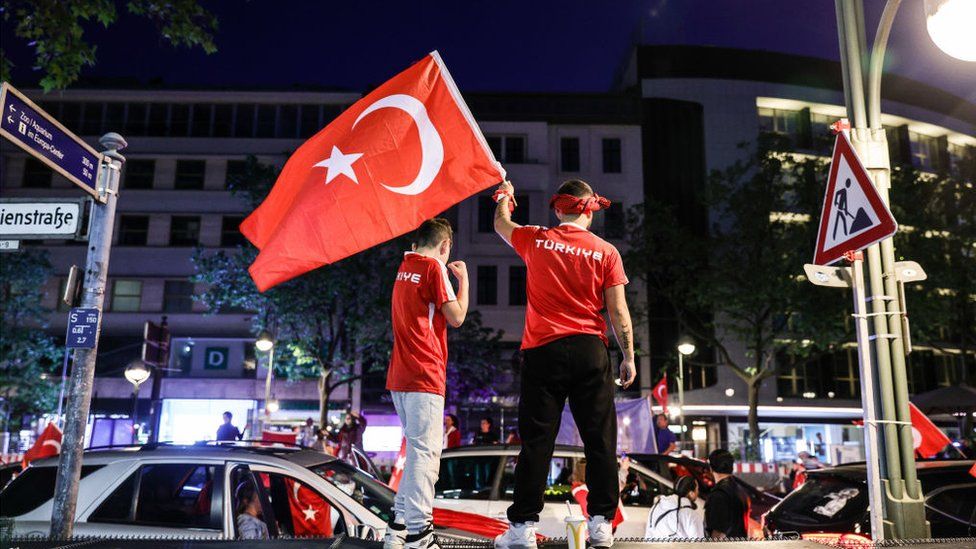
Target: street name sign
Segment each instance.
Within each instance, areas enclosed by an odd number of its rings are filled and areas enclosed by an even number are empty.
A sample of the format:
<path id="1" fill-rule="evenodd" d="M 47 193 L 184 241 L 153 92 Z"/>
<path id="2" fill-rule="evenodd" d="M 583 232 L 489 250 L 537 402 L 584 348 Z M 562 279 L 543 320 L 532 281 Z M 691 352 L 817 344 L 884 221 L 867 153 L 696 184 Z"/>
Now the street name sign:
<path id="1" fill-rule="evenodd" d="M 897 230 L 897 224 L 889 209 L 880 196 L 844 133 L 839 132 L 836 139 L 818 233 L 817 243 L 813 263 L 819 265 L 829 265 L 843 258 L 845 252 L 861 250 L 894 234 Z"/>
<path id="2" fill-rule="evenodd" d="M 26 240 L 75 238 L 82 232 L 85 207 L 90 199 L 71 199 L 13 198 L 11 199 L 0 199 L 0 238 Z"/>
<path id="3" fill-rule="evenodd" d="M 16 252 L 20 250 L 20 240 L 0 240 L 0 252 Z"/>
<path id="4" fill-rule="evenodd" d="M 72 308 L 68 315 L 68 325 L 66 347 L 73 349 L 91 349 L 95 347 L 97 341 L 96 336 L 99 320 L 99 310 L 95 308 Z"/>
<path id="5" fill-rule="evenodd" d="M 97 173 L 103 156 L 5 81 L 0 87 L 0 134 L 40 160 L 96 198 L 103 201 L 97 190 Z"/>

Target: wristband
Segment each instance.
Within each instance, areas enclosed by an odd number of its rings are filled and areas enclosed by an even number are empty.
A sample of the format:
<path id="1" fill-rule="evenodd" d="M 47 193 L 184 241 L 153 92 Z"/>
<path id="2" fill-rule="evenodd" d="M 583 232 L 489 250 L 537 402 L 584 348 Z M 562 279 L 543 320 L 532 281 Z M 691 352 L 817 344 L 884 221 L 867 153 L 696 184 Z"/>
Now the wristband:
<path id="1" fill-rule="evenodd" d="M 502 199 L 507 197 L 509 200 L 508 204 L 509 212 L 514 212 L 515 206 L 515 202 L 513 194 L 509 191 L 498 189 L 500 190 L 496 190 L 492 197 L 496 204 L 500 202 Z"/>

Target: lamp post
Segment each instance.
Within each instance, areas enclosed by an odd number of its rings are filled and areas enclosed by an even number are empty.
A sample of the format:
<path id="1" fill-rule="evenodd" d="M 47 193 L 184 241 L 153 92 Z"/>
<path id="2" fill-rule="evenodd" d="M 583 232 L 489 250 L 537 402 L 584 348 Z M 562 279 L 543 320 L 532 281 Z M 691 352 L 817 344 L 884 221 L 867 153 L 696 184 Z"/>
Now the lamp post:
<path id="1" fill-rule="evenodd" d="M 882 488 L 870 488 L 875 495 L 883 493 L 884 505 L 872 505 L 872 537 L 877 540 L 887 537 L 902 538 L 929 538 L 929 527 L 925 519 L 924 498 L 916 474 L 905 361 L 906 341 L 901 327 L 906 310 L 895 272 L 893 239 L 889 238 L 868 248 L 866 255 L 872 300 L 870 314 L 874 330 L 874 361 L 861 375 L 878 377 L 877 394 L 862 397 L 876 399 L 883 445 L 878 458 Z M 870 58 L 865 55 L 866 45 L 862 0 L 835 0 L 835 5 L 846 108 L 852 123 L 851 142 L 885 204 L 889 203 L 890 161 L 885 132 L 881 122 L 881 81 L 885 52 L 892 25 L 901 0 L 888 0 L 881 15 Z M 976 46 L 971 36 L 972 28 L 973 2 L 965 0 L 925 0 L 929 35 L 942 50 L 963 60 L 976 59 Z M 877 524 L 881 516 L 883 507 L 884 524 Z M 868 73 L 866 84 L 864 77 L 865 69 Z"/>
<path id="2" fill-rule="evenodd" d="M 264 422 L 270 418 L 270 414 L 278 410 L 278 402 L 272 399 L 272 392 L 271 394 L 274 362 L 274 349 L 275 343 L 271 333 L 267 330 L 262 330 L 259 334 L 255 342 L 255 347 L 259 351 L 268 353 L 267 372 L 265 384 L 265 417 L 261 423 L 261 432 L 256 434 L 257 438 L 263 437 L 264 426 Z"/>
<path id="3" fill-rule="evenodd" d="M 149 379 L 151 375 L 151 371 L 142 360 L 134 360 L 127 365 L 124 372 L 125 377 L 133 386 L 133 399 L 132 422 L 132 442 L 135 443 L 137 439 L 137 423 L 138 401 L 139 391 L 142 383 Z"/>
<path id="4" fill-rule="evenodd" d="M 683 390 L 684 367 L 683 365 L 684 357 L 693 355 L 696 350 L 696 346 L 693 340 L 687 336 L 682 336 L 678 341 L 677 346 L 679 367 L 678 384 L 679 407 L 680 419 L 680 440 L 682 448 L 684 450 L 685 434 L 686 429 L 685 422 Z"/>

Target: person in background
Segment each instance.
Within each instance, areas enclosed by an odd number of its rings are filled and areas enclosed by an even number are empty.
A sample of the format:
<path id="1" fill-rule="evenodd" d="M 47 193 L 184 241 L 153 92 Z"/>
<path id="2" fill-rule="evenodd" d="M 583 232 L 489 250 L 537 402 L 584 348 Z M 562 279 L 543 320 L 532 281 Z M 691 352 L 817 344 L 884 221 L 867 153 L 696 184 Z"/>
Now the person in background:
<path id="1" fill-rule="evenodd" d="M 735 538 L 746 538 L 750 503 L 749 497 L 745 490 L 738 485 L 732 475 L 734 467 L 734 457 L 727 450 L 719 449 L 709 454 L 708 460 L 715 483 L 707 498 L 705 505 L 705 529 L 713 539 Z"/>
<path id="2" fill-rule="evenodd" d="M 656 418 L 655 438 L 657 445 L 658 453 L 664 455 L 668 455 L 676 449 L 676 443 L 677 439 L 674 433 L 668 428 L 669 422 L 668 417 L 664 414 L 659 414 Z"/>
<path id="3" fill-rule="evenodd" d="M 223 424 L 218 427 L 216 438 L 217 441 L 230 441 L 241 440 L 243 437 L 243 433 L 236 427 L 232 424 L 233 414 L 229 411 L 225 411 L 223 414 Z"/>
<path id="4" fill-rule="evenodd" d="M 352 462 L 352 451 L 353 447 L 362 449 L 362 437 L 367 425 L 366 418 L 350 409 L 345 416 L 343 424 L 338 431 L 337 437 L 338 449 L 337 457 L 343 461 Z"/>
<path id="5" fill-rule="evenodd" d="M 521 439 L 518 432 L 518 429 L 513 427 L 513 428 L 509 429 L 505 444 L 510 445 L 519 444 L 521 443 Z"/>
<path id="6" fill-rule="evenodd" d="M 499 443 L 499 434 L 494 429 L 494 420 L 490 417 L 483 417 L 480 423 L 480 430 L 473 436 L 473 445 L 491 445 Z"/>
<path id="7" fill-rule="evenodd" d="M 262 508 L 253 481 L 244 481 L 239 484 L 235 491 L 235 506 L 237 533 L 237 538 L 250 540 L 257 539 L 269 539 L 269 532 L 266 524 L 262 519 Z"/>
<path id="8" fill-rule="evenodd" d="M 666 538 L 689 539 L 705 538 L 703 509 L 697 504 L 699 488 L 697 480 L 690 476 L 681 476 L 675 484 L 675 494 L 660 496 L 649 513 L 645 533 L 645 538 L 656 539 Z"/>
<path id="9" fill-rule="evenodd" d="M 458 426 L 458 420 L 456 416 L 452 414 L 447 414 L 444 419 L 444 436 L 443 447 L 448 449 L 458 447 L 461 445 L 461 435 Z"/>
<path id="10" fill-rule="evenodd" d="M 304 426 L 300 427 L 296 442 L 303 447 L 313 447 L 316 442 L 316 437 L 317 429 L 315 428 L 313 418 L 307 418 Z"/>
<path id="11" fill-rule="evenodd" d="M 827 455 L 827 446 L 824 440 L 822 433 L 818 432 L 815 435 L 816 440 L 814 444 L 814 453 L 818 459 L 826 459 Z"/>
<path id="12" fill-rule="evenodd" d="M 807 476 L 805 471 L 819 469 L 823 467 L 817 456 L 813 455 L 806 451 L 802 451 L 798 453 L 796 462 L 794 464 L 790 474 L 791 480 L 791 486 L 794 491 L 805 483 Z"/>

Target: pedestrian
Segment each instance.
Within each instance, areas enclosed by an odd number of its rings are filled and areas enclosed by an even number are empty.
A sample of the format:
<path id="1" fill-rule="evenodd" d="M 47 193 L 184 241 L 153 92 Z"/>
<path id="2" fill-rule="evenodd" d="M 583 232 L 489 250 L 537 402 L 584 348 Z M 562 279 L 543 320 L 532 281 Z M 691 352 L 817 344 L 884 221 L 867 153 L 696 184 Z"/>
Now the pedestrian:
<path id="1" fill-rule="evenodd" d="M 432 510 L 435 483 L 438 477 L 443 438 L 444 396 L 446 391 L 447 345 L 447 325 L 457 328 L 463 324 L 468 308 L 468 277 L 465 264 L 459 260 L 447 264 L 453 241 L 451 225 L 446 219 L 436 218 L 424 222 L 414 234 L 412 251 L 406 252 L 396 275 L 392 298 L 392 323 L 394 340 L 386 386 L 389 390 L 406 439 L 406 453 L 401 480 L 394 501 L 394 515 L 384 539 L 384 549 L 425 549 L 437 546 L 432 523 Z M 457 280 L 458 288 L 456 294 L 447 275 L 449 270 Z"/>
<path id="2" fill-rule="evenodd" d="M 633 347 L 633 329 L 623 287 L 628 282 L 618 250 L 589 231 L 595 212 L 609 206 L 609 201 L 597 195 L 587 183 L 576 179 L 563 183 L 549 202 L 561 224 L 556 227 L 520 226 L 512 222 L 510 206 L 514 206 L 514 187 L 506 180 L 496 191 L 495 230 L 526 263 L 527 308 L 521 348 L 524 352 L 518 420 L 522 444 L 515 471 L 514 501 L 507 511 L 510 527 L 494 540 L 496 548 L 537 547 L 535 525 L 542 510 L 544 492 L 561 415 L 567 399 L 582 440 L 589 474 L 587 499 L 589 542 L 592 547 L 611 547 L 614 537 L 608 517 L 613 517 L 619 502 L 616 413 L 614 408 L 615 376 L 610 362 L 603 309 L 607 309 L 623 358 L 619 371 L 619 384 L 627 389 L 636 377 Z"/>
<path id="3" fill-rule="evenodd" d="M 797 454 L 797 459 L 794 464 L 791 473 L 791 489 L 794 490 L 805 484 L 807 478 L 806 471 L 819 469 L 823 467 L 817 456 L 813 455 L 806 451 L 802 451 Z"/>
<path id="4" fill-rule="evenodd" d="M 734 538 L 746 538 L 748 534 L 748 528 L 750 501 L 748 495 L 743 488 L 738 485 L 732 474 L 734 466 L 734 457 L 727 450 L 719 449 L 709 454 L 708 461 L 715 482 L 707 498 L 705 505 L 705 527 L 710 536 L 715 539 Z"/>
<path id="5" fill-rule="evenodd" d="M 675 435 L 669 428 L 669 418 L 664 414 L 659 414 L 655 420 L 655 437 L 658 453 L 662 455 L 668 455 L 676 449 L 676 445 L 677 439 Z"/>
<path id="6" fill-rule="evenodd" d="M 337 456 L 341 460 L 354 464 L 356 463 L 353 454 L 353 448 L 362 448 L 362 437 L 368 423 L 364 416 L 349 409 L 344 418 L 343 424 L 339 429 L 336 436 L 336 440 L 338 447 L 338 452 Z"/>
<path id="7" fill-rule="evenodd" d="M 444 433 L 443 448 L 453 448 L 461 446 L 461 435 L 458 426 L 458 420 L 456 416 L 452 414 L 447 414 L 444 419 Z"/>
<path id="8" fill-rule="evenodd" d="M 505 445 L 512 445 L 521 444 L 521 438 L 517 428 L 514 427 L 509 429 L 507 437 L 505 441 Z"/>
<path id="9" fill-rule="evenodd" d="M 300 427 L 296 442 L 301 446 L 306 447 L 313 447 L 316 442 L 316 437 L 317 429 L 315 428 L 313 419 L 310 417 L 306 419 L 304 426 Z"/>
<path id="10" fill-rule="evenodd" d="M 250 540 L 257 539 L 269 539 L 269 532 L 266 524 L 262 519 L 262 509 L 254 483 L 250 479 L 240 483 L 235 490 L 235 511 L 237 515 L 235 521 L 237 528 L 237 538 Z"/>
<path id="11" fill-rule="evenodd" d="M 645 538 L 652 539 L 674 538 L 681 539 L 697 539 L 704 538 L 704 511 L 698 503 L 699 486 L 697 480 L 691 476 L 680 476 L 675 484 L 675 494 L 660 496 L 654 504 L 648 516 L 648 521 L 645 531 Z"/>
<path id="12" fill-rule="evenodd" d="M 217 428 L 216 441 L 232 441 L 241 440 L 243 437 L 243 433 L 236 427 L 232 424 L 233 414 L 229 411 L 225 411 L 222 416 L 223 418 L 223 423 Z"/>
<path id="13" fill-rule="evenodd" d="M 480 422 L 479 430 L 473 437 L 472 443 L 475 445 L 493 445 L 499 443 L 499 434 L 495 431 L 493 418 L 489 417 L 483 417 Z"/>

